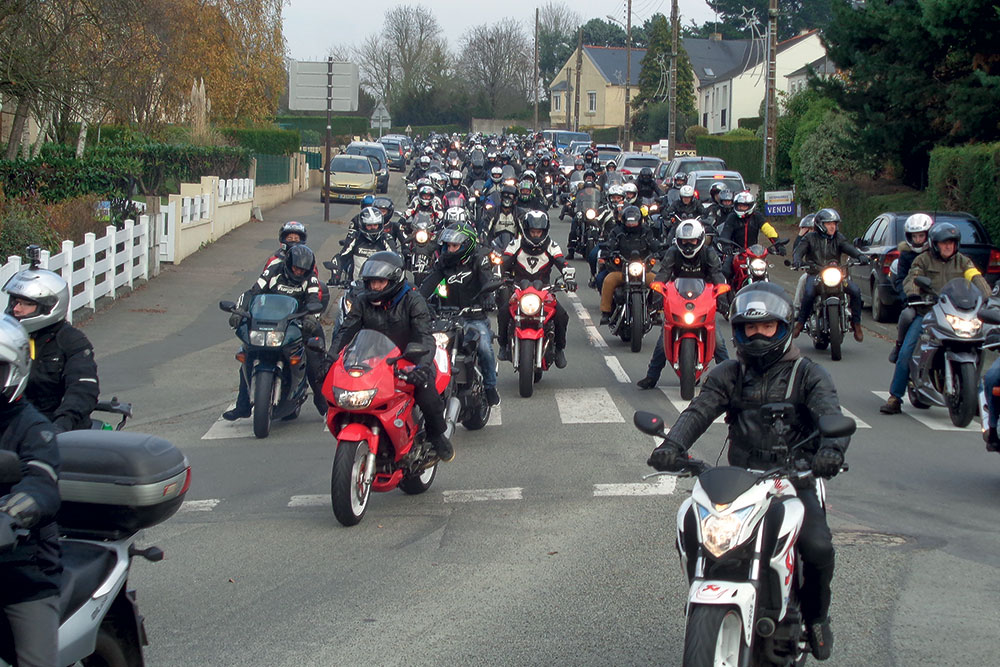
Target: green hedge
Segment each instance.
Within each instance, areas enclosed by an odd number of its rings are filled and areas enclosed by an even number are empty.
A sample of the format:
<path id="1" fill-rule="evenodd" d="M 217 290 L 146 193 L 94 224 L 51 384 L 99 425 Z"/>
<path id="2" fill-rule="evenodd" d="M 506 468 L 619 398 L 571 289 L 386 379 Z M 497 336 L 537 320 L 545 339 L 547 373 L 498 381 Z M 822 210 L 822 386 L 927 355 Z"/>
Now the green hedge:
<path id="1" fill-rule="evenodd" d="M 696 149 L 698 155 L 718 157 L 724 159 L 728 169 L 739 171 L 747 184 L 753 183 L 761 185 L 761 167 L 763 146 L 762 139 L 754 137 L 735 135 L 705 135 L 696 138 Z"/>
<path id="2" fill-rule="evenodd" d="M 291 130 L 311 130 L 319 132 L 325 138 L 326 126 L 326 116 L 278 116 L 275 121 L 282 129 Z M 334 116 L 331 121 L 332 135 L 360 135 L 368 132 L 370 123 L 368 118 L 360 116 Z"/>
<path id="3" fill-rule="evenodd" d="M 590 130 L 592 141 L 596 143 L 613 144 L 618 144 L 621 128 L 617 127 L 610 127 Z"/>
<path id="4" fill-rule="evenodd" d="M 300 144 L 300 130 L 261 129 L 225 128 L 221 130 L 222 134 L 237 145 L 248 149 L 256 153 L 275 155 L 289 155 L 298 151 Z"/>
<path id="5" fill-rule="evenodd" d="M 435 132 L 443 134 L 459 133 L 461 134 L 468 131 L 464 126 L 457 124 L 443 124 L 441 125 L 433 125 L 411 126 L 411 131 L 410 136 L 414 137 L 418 135 L 426 136 L 431 132 Z M 405 134 L 406 125 L 400 126 L 392 126 L 388 132 L 384 132 L 384 134 Z M 371 130 L 373 137 L 378 137 L 378 130 Z"/>
<path id="6" fill-rule="evenodd" d="M 993 239 L 1000 239 L 1000 143 L 993 143 L 953 147 L 938 147 L 931 151 L 929 169 L 929 205 L 936 210 L 967 211 L 980 219 Z"/>
<path id="7" fill-rule="evenodd" d="M 738 127 L 750 130 L 756 132 L 763 124 L 764 119 L 761 117 L 748 117 L 738 119 Z"/>

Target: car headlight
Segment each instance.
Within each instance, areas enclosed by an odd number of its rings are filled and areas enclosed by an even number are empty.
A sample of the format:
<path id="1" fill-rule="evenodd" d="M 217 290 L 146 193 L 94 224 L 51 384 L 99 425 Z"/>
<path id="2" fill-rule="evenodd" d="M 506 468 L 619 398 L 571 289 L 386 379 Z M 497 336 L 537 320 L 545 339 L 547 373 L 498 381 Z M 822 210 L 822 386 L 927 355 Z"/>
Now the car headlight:
<path id="1" fill-rule="evenodd" d="M 586 213 L 585 215 L 588 220 L 592 220 L 596 218 L 596 211 L 593 209 L 587 209 Z"/>
<path id="2" fill-rule="evenodd" d="M 632 262 L 628 264 L 628 274 L 633 277 L 641 277 L 644 273 L 644 266 L 642 262 Z"/>
<path id="3" fill-rule="evenodd" d="M 750 267 L 751 271 L 757 275 L 763 275 L 767 268 L 767 264 L 765 260 L 759 258 L 755 258 L 750 261 Z"/>
<path id="4" fill-rule="evenodd" d="M 703 508 L 699 507 L 699 513 L 702 514 L 701 523 L 702 542 L 706 549 L 716 558 L 737 546 L 740 533 L 745 519 L 752 511 L 754 507 L 748 507 L 738 511 L 722 515 L 714 514 Z"/>
<path id="5" fill-rule="evenodd" d="M 376 388 L 354 391 L 341 389 L 334 387 L 334 398 L 337 406 L 346 409 L 365 409 L 370 405 L 377 392 Z"/>
<path id="6" fill-rule="evenodd" d="M 841 283 L 843 279 L 843 275 L 840 269 L 836 267 L 828 267 L 821 272 L 821 278 L 824 284 L 828 287 L 835 287 Z"/>
<path id="7" fill-rule="evenodd" d="M 279 347 L 283 344 L 285 333 L 284 331 L 251 331 L 249 335 L 251 345 L 258 346 Z"/>
<path id="8" fill-rule="evenodd" d="M 959 336 L 970 337 L 978 333 L 981 328 L 982 324 L 981 320 L 976 317 L 971 319 L 967 319 L 956 315 L 947 314 L 945 318 Z"/>
<path id="9" fill-rule="evenodd" d="M 423 244 L 428 242 L 429 238 L 429 233 L 425 230 L 421 229 L 416 232 L 415 237 L 417 243 Z"/>
<path id="10" fill-rule="evenodd" d="M 538 295 L 532 294 L 528 294 L 521 297 L 519 304 L 519 308 L 524 315 L 533 316 L 537 314 L 541 308 L 541 299 Z"/>

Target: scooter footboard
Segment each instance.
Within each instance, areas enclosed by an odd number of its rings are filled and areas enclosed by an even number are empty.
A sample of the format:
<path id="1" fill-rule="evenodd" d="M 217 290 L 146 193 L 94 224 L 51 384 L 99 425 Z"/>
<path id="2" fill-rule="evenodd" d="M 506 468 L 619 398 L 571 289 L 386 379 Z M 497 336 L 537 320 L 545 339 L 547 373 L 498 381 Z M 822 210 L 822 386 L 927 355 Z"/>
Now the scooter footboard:
<path id="1" fill-rule="evenodd" d="M 690 585 L 687 609 L 688 616 L 693 605 L 711 605 L 734 606 L 739 610 L 744 631 L 746 644 L 750 646 L 751 642 L 755 620 L 757 592 L 753 584 L 746 582 L 736 582 L 713 580 L 697 580 Z"/>

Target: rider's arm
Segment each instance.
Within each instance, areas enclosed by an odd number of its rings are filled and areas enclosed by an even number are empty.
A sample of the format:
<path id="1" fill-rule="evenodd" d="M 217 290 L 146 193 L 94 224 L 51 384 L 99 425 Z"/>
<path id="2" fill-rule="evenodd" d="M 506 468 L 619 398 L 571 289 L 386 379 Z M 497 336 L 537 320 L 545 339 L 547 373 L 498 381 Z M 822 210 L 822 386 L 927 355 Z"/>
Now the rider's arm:
<path id="1" fill-rule="evenodd" d="M 410 342 L 416 342 L 428 348 L 430 352 L 420 361 L 427 362 L 432 361 L 436 344 L 432 332 L 432 316 L 426 300 L 421 296 L 411 291 L 406 297 L 412 337 Z"/>
<path id="2" fill-rule="evenodd" d="M 269 287 L 271 280 L 276 272 L 281 271 L 281 264 L 271 264 L 266 267 L 257 280 L 250 288 L 242 294 L 237 303 L 238 308 L 244 309 L 249 305 L 254 296 L 265 291 Z"/>
<path id="3" fill-rule="evenodd" d="M 801 265 L 805 258 L 806 253 L 810 250 L 811 246 L 809 239 L 813 234 L 811 233 L 797 238 L 793 250 L 793 265 Z"/>
<path id="4" fill-rule="evenodd" d="M 971 259 L 964 255 L 959 255 L 959 261 L 964 273 L 964 277 L 982 292 L 985 299 L 989 299 L 991 292 L 991 288 Z"/>
<path id="5" fill-rule="evenodd" d="M 916 277 L 922 276 L 926 273 L 925 269 L 928 262 L 931 258 L 931 253 L 925 252 L 916 257 L 913 262 L 903 281 L 903 290 L 908 297 L 921 295 L 921 290 L 913 283 Z"/>
<path id="6" fill-rule="evenodd" d="M 681 414 L 669 431 L 667 440 L 677 444 L 688 450 L 700 436 L 705 432 L 715 419 L 727 411 L 731 402 L 730 397 L 736 395 L 738 389 L 735 385 L 739 367 L 739 361 L 729 360 L 713 368 L 706 377 L 701 391 Z"/>
<path id="7" fill-rule="evenodd" d="M 772 243 L 778 238 L 778 234 L 776 230 L 771 226 L 769 222 L 765 220 L 761 225 L 760 230 Z"/>
<path id="8" fill-rule="evenodd" d="M 81 331 L 69 326 L 64 326 L 57 335 L 56 340 L 59 347 L 66 356 L 63 372 L 63 399 L 54 412 L 52 422 L 64 430 L 71 430 L 87 419 L 96 406 L 99 395 L 99 387 L 96 364 L 91 343 Z"/>
<path id="9" fill-rule="evenodd" d="M 430 297 L 434 292 L 437 286 L 444 277 L 444 275 L 439 265 L 435 262 L 430 271 L 421 284 L 417 287 L 419 292 L 425 299 Z"/>
<path id="10" fill-rule="evenodd" d="M 48 420 L 41 420 L 26 429 L 21 441 L 7 446 L 16 451 L 22 463 L 23 476 L 20 482 L 12 486 L 9 494 L 0 499 L 0 507 L 16 521 L 20 527 L 28 529 L 45 524 L 54 519 L 60 505 L 58 478 L 60 459 L 56 439 Z"/>
<path id="11" fill-rule="evenodd" d="M 842 414 L 835 386 L 829 373 L 820 365 L 805 359 L 801 362 L 805 365 L 801 372 L 801 379 L 804 399 L 814 423 L 818 423 L 819 418 L 825 415 L 838 415 Z M 844 454 L 850 442 L 849 436 L 840 438 L 821 438 L 820 447 L 832 447 Z"/>
<path id="12" fill-rule="evenodd" d="M 839 240 L 838 249 L 841 254 L 845 254 L 854 259 L 859 260 L 862 258 L 863 254 L 855 245 L 844 237 Z"/>
<path id="13" fill-rule="evenodd" d="M 718 253 L 711 247 L 707 245 L 701 252 L 704 253 L 703 266 L 706 281 L 715 284 L 723 284 L 728 283 L 722 271 L 722 263 Z"/>
<path id="14" fill-rule="evenodd" d="M 678 251 L 672 247 L 665 252 L 660 265 L 659 270 L 656 275 L 655 280 L 665 283 L 669 282 L 675 279 L 675 269 Z"/>

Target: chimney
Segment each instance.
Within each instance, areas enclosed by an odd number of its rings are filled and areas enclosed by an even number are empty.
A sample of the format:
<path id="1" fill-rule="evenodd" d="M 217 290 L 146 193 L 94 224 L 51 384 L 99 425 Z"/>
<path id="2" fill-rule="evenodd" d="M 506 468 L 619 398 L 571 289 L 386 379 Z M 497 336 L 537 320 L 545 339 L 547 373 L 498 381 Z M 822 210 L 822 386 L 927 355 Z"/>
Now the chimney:
<path id="1" fill-rule="evenodd" d="M 717 32 L 716 32 L 709 34 L 709 40 L 712 41 L 722 41 L 723 37 L 721 33 Z"/>

